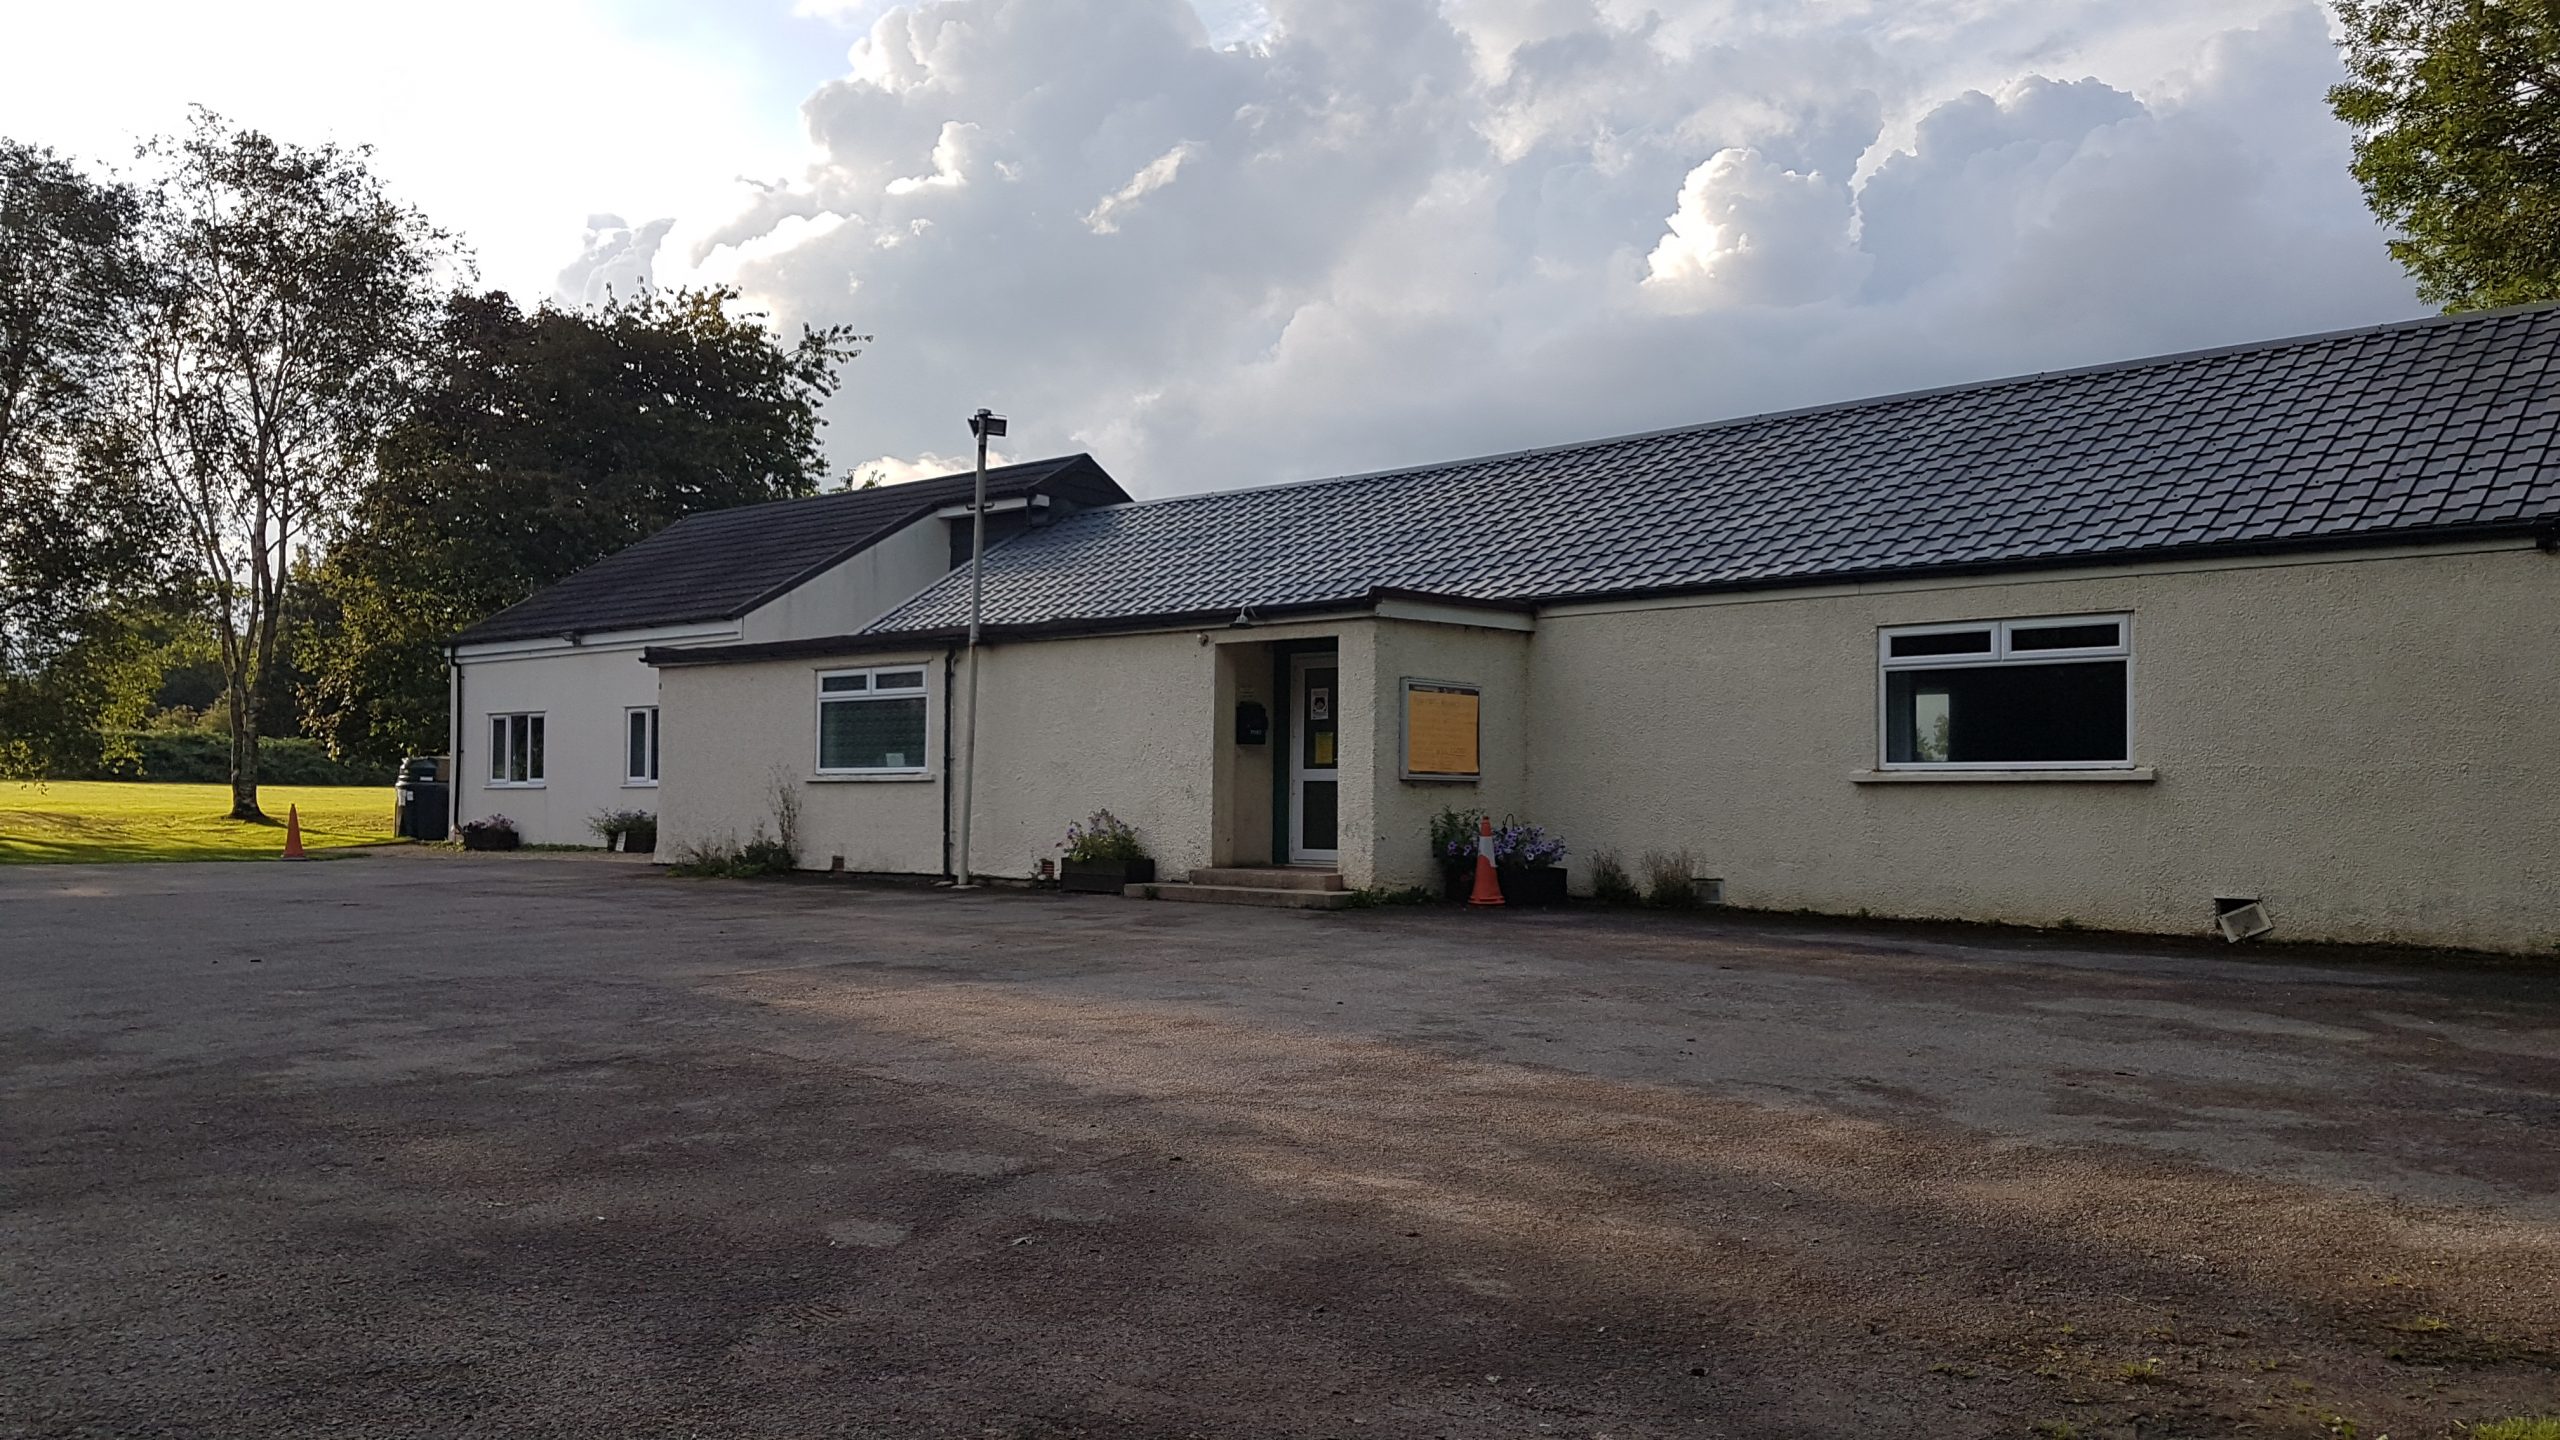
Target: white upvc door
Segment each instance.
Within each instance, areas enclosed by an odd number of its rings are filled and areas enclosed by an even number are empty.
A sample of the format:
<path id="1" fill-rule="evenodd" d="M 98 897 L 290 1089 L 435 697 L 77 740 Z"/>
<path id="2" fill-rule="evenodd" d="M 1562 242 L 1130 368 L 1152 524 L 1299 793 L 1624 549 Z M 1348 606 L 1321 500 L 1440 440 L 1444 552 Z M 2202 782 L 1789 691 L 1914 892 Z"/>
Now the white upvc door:
<path id="1" fill-rule="evenodd" d="M 1339 705 L 1339 659 L 1330 653 L 1292 656 L 1291 665 L 1292 724 L 1290 728 L 1289 861 L 1294 864 L 1335 864 L 1339 857 L 1338 821 Z"/>

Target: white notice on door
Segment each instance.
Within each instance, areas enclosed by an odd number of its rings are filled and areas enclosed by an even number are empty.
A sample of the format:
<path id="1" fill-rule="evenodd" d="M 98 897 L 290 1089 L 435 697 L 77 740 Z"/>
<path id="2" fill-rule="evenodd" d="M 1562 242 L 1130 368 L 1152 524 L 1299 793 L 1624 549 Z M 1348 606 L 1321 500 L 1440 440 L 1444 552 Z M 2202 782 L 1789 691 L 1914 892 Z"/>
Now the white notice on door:
<path id="1" fill-rule="evenodd" d="M 1311 687 L 1309 691 L 1309 707 L 1310 719 L 1317 721 L 1330 721 L 1330 688 L 1318 687 Z"/>

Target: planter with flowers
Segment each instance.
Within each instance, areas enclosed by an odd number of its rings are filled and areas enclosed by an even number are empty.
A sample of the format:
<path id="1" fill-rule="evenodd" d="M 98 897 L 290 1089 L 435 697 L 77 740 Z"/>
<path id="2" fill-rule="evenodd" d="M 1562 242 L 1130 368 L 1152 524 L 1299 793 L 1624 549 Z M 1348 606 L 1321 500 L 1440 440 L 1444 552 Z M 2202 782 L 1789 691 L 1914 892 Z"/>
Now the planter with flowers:
<path id="1" fill-rule="evenodd" d="M 1492 865 L 1503 883 L 1503 898 L 1512 904 L 1564 904 L 1564 842 L 1537 825 L 1515 825 L 1507 819 L 1492 829 Z"/>
<path id="2" fill-rule="evenodd" d="M 1539 826 L 1506 820 L 1492 829 L 1492 854 L 1504 899 L 1510 905 L 1535 907 L 1563 905 L 1567 899 L 1566 845 Z M 1472 896 L 1479 820 L 1485 818 L 1481 812 L 1447 810 L 1433 822 L 1433 849 L 1443 866 L 1446 899 L 1462 903 Z"/>
<path id="3" fill-rule="evenodd" d="M 1065 857 L 1060 869 L 1059 889 L 1079 893 L 1119 894 L 1127 885 L 1153 883 L 1157 869 L 1134 828 L 1105 810 L 1069 827 L 1064 844 Z"/>
<path id="4" fill-rule="evenodd" d="M 1451 902 L 1464 902 L 1471 893 L 1479 834 L 1479 823 L 1488 818 L 1484 810 L 1445 808 L 1432 821 L 1430 841 L 1431 851 L 1444 876 L 1444 894 Z"/>
<path id="5" fill-rule="evenodd" d="M 1567 873 L 1562 864 L 1567 852 L 1562 840 L 1548 835 L 1541 826 L 1505 823 L 1494 830 L 1494 852 L 1499 881 L 1508 904 L 1534 907 L 1561 906 L 1567 901 Z"/>
<path id="6" fill-rule="evenodd" d="M 521 843 L 520 832 L 509 818 L 502 815 L 493 815 L 466 822 L 458 828 L 462 849 L 474 851 L 501 851 L 518 849 Z"/>

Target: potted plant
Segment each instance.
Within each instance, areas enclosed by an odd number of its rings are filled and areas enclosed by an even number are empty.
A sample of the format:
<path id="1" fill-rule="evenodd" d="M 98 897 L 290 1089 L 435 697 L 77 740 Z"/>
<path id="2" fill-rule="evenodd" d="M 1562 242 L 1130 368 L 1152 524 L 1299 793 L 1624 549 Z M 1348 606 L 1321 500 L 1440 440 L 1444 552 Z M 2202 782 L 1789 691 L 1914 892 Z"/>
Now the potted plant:
<path id="1" fill-rule="evenodd" d="M 656 840 L 656 817 L 649 812 L 635 809 L 600 812 L 589 820 L 589 827 L 603 840 L 603 848 L 610 853 L 618 849 L 625 853 L 654 852 Z"/>
<path id="2" fill-rule="evenodd" d="M 1151 883 L 1157 870 L 1134 828 L 1104 809 L 1080 823 L 1069 825 L 1064 844 L 1065 857 L 1060 872 L 1060 888 L 1067 892 L 1118 894 L 1128 885 Z"/>
<path id="3" fill-rule="evenodd" d="M 1516 906 L 1554 906 L 1564 904 L 1567 896 L 1567 873 L 1560 865 L 1567 852 L 1562 840 L 1550 836 L 1539 826 L 1506 821 L 1493 832 L 1494 858 L 1505 901 Z"/>
<path id="4" fill-rule="evenodd" d="M 520 834 L 513 821 L 500 813 L 466 822 L 459 829 L 463 849 L 475 851 L 500 851 L 517 849 L 521 843 Z"/>
<path id="5" fill-rule="evenodd" d="M 1471 809 L 1444 808 L 1432 821 L 1430 838 L 1431 852 L 1444 877 L 1444 897 L 1453 903 L 1464 903 L 1472 891 L 1480 823 L 1487 818 L 1485 811 Z"/>

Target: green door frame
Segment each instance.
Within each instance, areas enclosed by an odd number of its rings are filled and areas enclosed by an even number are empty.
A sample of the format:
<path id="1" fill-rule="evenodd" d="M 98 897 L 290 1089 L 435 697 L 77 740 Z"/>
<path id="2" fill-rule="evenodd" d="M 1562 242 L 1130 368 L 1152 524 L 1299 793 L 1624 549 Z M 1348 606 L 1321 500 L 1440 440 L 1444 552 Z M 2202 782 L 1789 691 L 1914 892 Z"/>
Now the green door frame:
<path id="1" fill-rule="evenodd" d="M 1269 646 L 1273 663 L 1272 746 L 1272 864 L 1289 865 L 1290 808 L 1293 802 L 1290 778 L 1296 704 L 1290 661 L 1298 655 L 1337 654 L 1340 650 L 1338 638 L 1274 641 Z"/>

